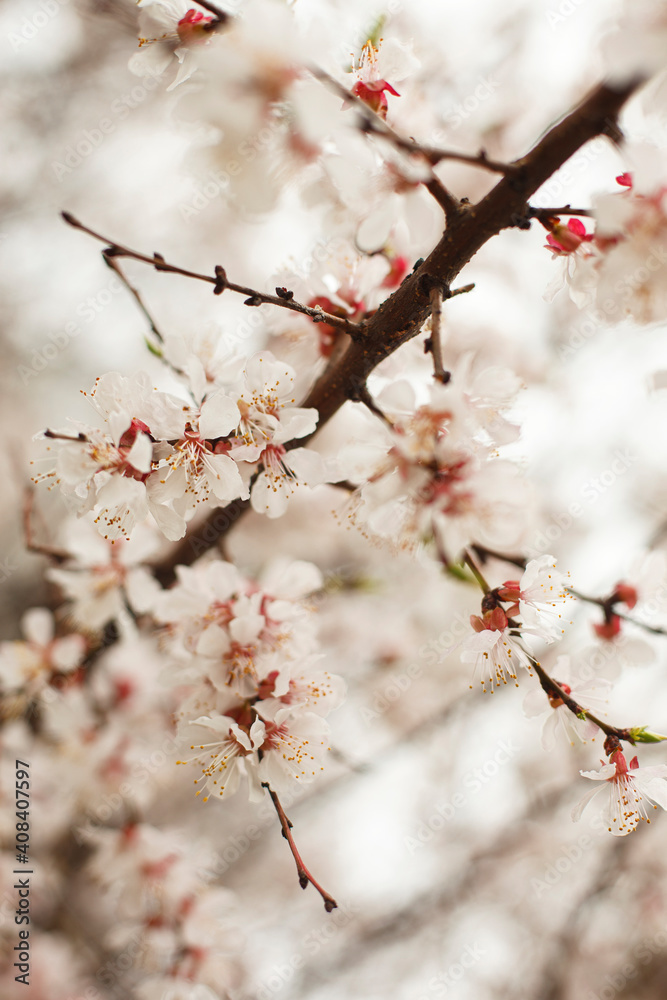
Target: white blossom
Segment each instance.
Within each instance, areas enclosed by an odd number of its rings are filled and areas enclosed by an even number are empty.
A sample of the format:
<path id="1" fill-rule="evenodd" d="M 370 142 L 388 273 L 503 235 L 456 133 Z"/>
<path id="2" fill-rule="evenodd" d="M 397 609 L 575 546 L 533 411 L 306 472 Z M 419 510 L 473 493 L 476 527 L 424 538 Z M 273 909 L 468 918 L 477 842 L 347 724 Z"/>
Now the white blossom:
<path id="1" fill-rule="evenodd" d="M 637 756 L 633 758 L 628 766 L 623 754 L 618 750 L 612 756 L 612 762 L 604 764 L 598 771 L 580 771 L 581 775 L 591 780 L 607 783 L 590 791 L 573 811 L 573 820 L 578 820 L 587 804 L 598 794 L 603 798 L 602 817 L 610 832 L 615 836 L 624 836 L 634 831 L 641 820 L 650 821 L 648 807 L 667 809 L 667 764 L 639 767 Z"/>

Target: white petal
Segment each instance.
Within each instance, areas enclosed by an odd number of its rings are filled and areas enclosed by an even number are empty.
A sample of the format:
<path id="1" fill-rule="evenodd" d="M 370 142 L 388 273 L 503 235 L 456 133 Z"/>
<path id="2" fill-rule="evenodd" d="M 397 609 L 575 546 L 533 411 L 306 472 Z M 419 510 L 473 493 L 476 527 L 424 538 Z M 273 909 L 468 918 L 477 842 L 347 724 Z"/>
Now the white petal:
<path id="1" fill-rule="evenodd" d="M 55 641 L 51 657 L 54 664 L 58 669 L 64 672 L 69 672 L 78 666 L 83 659 L 86 649 L 86 642 L 83 636 L 79 635 L 71 635 Z"/>
<path id="2" fill-rule="evenodd" d="M 34 608 L 27 611 L 21 618 L 21 629 L 27 640 L 35 643 L 41 646 L 45 646 L 52 640 L 54 633 L 54 621 L 52 613 L 44 608 Z"/>
<path id="3" fill-rule="evenodd" d="M 218 392 L 206 399 L 201 408 L 201 414 L 199 420 L 199 430 L 202 437 L 207 440 L 214 440 L 228 435 L 239 425 L 240 413 L 236 402 L 224 392 Z"/>
<path id="4" fill-rule="evenodd" d="M 274 518 L 282 516 L 287 508 L 289 500 L 289 496 L 285 489 L 280 487 L 274 487 L 273 480 L 269 478 L 266 472 L 262 472 L 253 486 L 251 494 L 251 506 L 255 512 Z"/>
<path id="5" fill-rule="evenodd" d="M 326 480 L 326 468 L 322 457 L 316 452 L 307 448 L 295 448 L 285 456 L 286 463 L 296 474 L 300 483 L 309 486 L 319 485 Z"/>
<path id="6" fill-rule="evenodd" d="M 136 435 L 135 440 L 127 456 L 127 462 L 134 468 L 143 473 L 149 472 L 151 468 L 152 458 L 152 443 L 149 437 L 145 434 L 140 432 Z"/>
<path id="7" fill-rule="evenodd" d="M 219 501 L 223 504 L 229 503 L 235 499 L 247 497 L 247 490 L 235 461 L 226 455 L 211 455 L 207 454 L 204 459 L 207 481 L 211 490 Z"/>
<path id="8" fill-rule="evenodd" d="M 231 621 L 229 627 L 230 634 L 233 640 L 243 646 L 247 646 L 256 640 L 267 623 L 263 615 L 245 615 L 242 617 L 236 618 Z"/>

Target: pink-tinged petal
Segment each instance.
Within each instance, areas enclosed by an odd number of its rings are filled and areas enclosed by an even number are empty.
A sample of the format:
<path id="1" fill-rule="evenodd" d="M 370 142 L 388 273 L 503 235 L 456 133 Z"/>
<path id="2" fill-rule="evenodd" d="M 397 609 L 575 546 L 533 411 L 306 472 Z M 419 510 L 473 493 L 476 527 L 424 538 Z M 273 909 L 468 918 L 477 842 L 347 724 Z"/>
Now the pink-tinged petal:
<path id="1" fill-rule="evenodd" d="M 254 748 L 260 748 L 265 739 L 266 731 L 264 722 L 257 718 L 252 725 L 250 731 L 250 739 Z"/>
<path id="2" fill-rule="evenodd" d="M 231 598 L 239 589 L 242 583 L 242 578 L 237 568 L 231 564 L 220 560 L 217 560 L 207 566 L 207 582 L 210 586 L 214 597 L 217 601 L 224 602 Z"/>
<path id="3" fill-rule="evenodd" d="M 262 394 L 268 389 L 275 391 L 282 397 L 291 391 L 291 387 L 294 382 L 295 373 L 291 367 L 283 362 L 279 361 L 268 351 L 262 351 L 251 357 L 246 364 L 245 371 L 248 385 L 251 390 L 257 390 Z"/>
<path id="4" fill-rule="evenodd" d="M 576 217 L 571 217 L 568 222 L 568 229 L 573 233 L 578 236 L 583 237 L 587 235 L 585 226 L 580 219 Z"/>

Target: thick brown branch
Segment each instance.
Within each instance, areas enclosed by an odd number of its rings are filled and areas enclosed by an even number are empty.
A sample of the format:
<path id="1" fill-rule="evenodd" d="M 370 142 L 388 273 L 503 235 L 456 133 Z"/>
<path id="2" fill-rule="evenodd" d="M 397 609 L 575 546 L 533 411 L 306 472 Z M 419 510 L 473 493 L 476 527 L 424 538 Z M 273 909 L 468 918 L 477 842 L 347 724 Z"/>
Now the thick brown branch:
<path id="1" fill-rule="evenodd" d="M 420 279 L 423 273 L 444 287 L 448 287 L 468 262 L 486 242 L 506 228 L 525 225 L 528 200 L 549 177 L 586 142 L 598 135 L 613 131 L 617 114 L 638 84 L 634 83 L 618 91 L 602 84 L 578 107 L 550 130 L 528 154 L 511 165 L 511 169 L 480 203 L 467 207 L 451 221 L 441 240 L 421 267 L 407 277 L 390 298 L 385 301 L 368 321 L 364 340 L 352 343 L 335 368 L 325 374 L 314 386 L 303 405 L 316 407 L 320 414 L 320 428 L 354 394 L 376 366 L 404 343 L 416 335 L 427 318 L 430 306 L 428 291 L 424 291 Z"/>
<path id="2" fill-rule="evenodd" d="M 237 499 L 223 508 L 214 509 L 205 521 L 189 531 L 186 535 L 175 547 L 171 549 L 167 558 L 153 566 L 153 572 L 157 580 L 165 587 L 170 586 L 175 580 L 175 567 L 179 565 L 189 566 L 204 553 L 219 543 L 250 506 L 249 500 Z"/>
<path id="3" fill-rule="evenodd" d="M 322 428 L 347 400 L 360 398 L 368 376 L 379 363 L 419 332 L 430 311 L 430 290 L 435 283 L 446 289 L 481 247 L 505 228 L 529 226 L 528 200 L 551 175 L 584 144 L 600 134 L 616 135 L 616 118 L 623 105 L 642 81 L 635 81 L 618 91 L 602 84 L 559 123 L 552 127 L 527 155 L 511 164 L 506 174 L 480 203 L 467 206 L 451 220 L 442 238 L 430 255 L 368 319 L 362 339 L 352 341 L 337 362 L 329 366 L 312 388 L 302 405 L 319 411 L 318 429 Z M 171 556 L 161 568 L 163 580 L 173 578 L 173 569 L 179 560 Z M 212 511 L 207 524 L 226 517 L 228 509 Z M 195 553 L 185 539 L 180 549 L 189 548 L 187 563 L 191 563 L 201 552 Z M 153 258 L 138 258 L 154 264 Z M 220 535 L 214 533 L 213 545 Z M 204 281 L 218 280 L 205 276 Z"/>

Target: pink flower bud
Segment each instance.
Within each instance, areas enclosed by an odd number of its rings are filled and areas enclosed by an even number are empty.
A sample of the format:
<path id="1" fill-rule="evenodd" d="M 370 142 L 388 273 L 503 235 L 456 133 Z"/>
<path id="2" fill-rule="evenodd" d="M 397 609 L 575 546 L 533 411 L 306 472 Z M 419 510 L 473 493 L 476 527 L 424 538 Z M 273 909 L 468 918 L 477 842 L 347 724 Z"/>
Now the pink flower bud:
<path id="1" fill-rule="evenodd" d="M 619 581 L 615 588 L 611 598 L 612 602 L 620 602 L 626 604 L 628 608 L 632 609 L 636 605 L 638 598 L 638 593 L 635 587 Z"/>
<path id="2" fill-rule="evenodd" d="M 603 639 L 610 640 L 614 639 L 620 632 L 621 628 L 621 619 L 616 615 L 612 614 L 610 620 L 603 623 L 597 623 L 593 625 L 593 627 L 598 637 Z"/>

